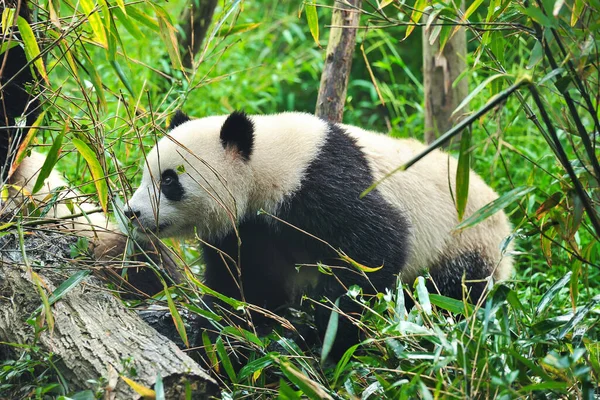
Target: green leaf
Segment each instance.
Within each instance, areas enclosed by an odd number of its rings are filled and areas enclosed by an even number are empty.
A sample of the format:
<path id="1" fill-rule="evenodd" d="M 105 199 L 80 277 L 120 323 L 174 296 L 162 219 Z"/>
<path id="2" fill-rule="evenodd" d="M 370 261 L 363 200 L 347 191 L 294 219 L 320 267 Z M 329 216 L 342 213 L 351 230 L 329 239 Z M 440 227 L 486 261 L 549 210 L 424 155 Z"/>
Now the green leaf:
<path id="1" fill-rule="evenodd" d="M 159 32 L 170 58 L 173 68 L 178 69 L 182 69 L 182 66 L 178 43 L 176 35 L 176 30 L 170 20 L 168 13 L 161 7 L 154 4 L 153 6 L 157 15 L 159 26 Z"/>
<path id="2" fill-rule="evenodd" d="M 282 371 L 288 379 L 298 387 L 303 393 L 303 394 L 311 399 L 332 399 L 332 398 L 319 383 L 311 379 L 305 374 L 300 371 L 289 362 L 285 360 L 280 360 L 280 366 Z"/>
<path id="3" fill-rule="evenodd" d="M 106 49 L 108 48 L 108 44 L 106 32 L 103 22 L 98 11 L 95 5 L 92 0 L 80 0 L 80 3 L 83 10 L 87 17 L 95 37 L 98 43 L 99 43 Z M 110 16 L 106 16 L 107 18 Z"/>
<path id="4" fill-rule="evenodd" d="M 214 347 L 210 341 L 207 331 L 203 331 L 202 334 L 202 340 L 204 348 L 204 350 L 210 362 L 212 367 L 215 368 L 217 373 L 219 372 L 218 366 L 218 362 L 217 357 L 215 353 Z"/>
<path id="5" fill-rule="evenodd" d="M 569 282 L 572 272 L 570 271 L 564 276 L 547 291 L 543 296 L 536 307 L 535 315 L 540 315 L 546 308 L 551 301 L 562 288 Z"/>
<path id="6" fill-rule="evenodd" d="M 561 330 L 558 335 L 558 338 L 561 339 L 565 337 L 573 328 L 581 322 L 584 318 L 596 305 L 600 303 L 600 295 L 595 295 L 589 303 L 579 309 L 573 316 L 569 322 L 563 326 Z"/>
<path id="7" fill-rule="evenodd" d="M 163 286 L 165 295 L 170 312 L 176 328 L 181 338 L 185 345 L 189 348 L 189 343 L 184 323 L 178 310 L 172 298 L 171 293 L 166 283 L 167 282 L 162 281 Z"/>
<path id="8" fill-rule="evenodd" d="M 526 69 L 531 69 L 539 63 L 542 59 L 544 54 L 542 45 L 540 41 L 536 41 L 532 50 L 531 53 L 529 61 L 526 67 Z"/>
<path id="9" fill-rule="evenodd" d="M 9 41 L 5 41 L 1 43 L 0 48 L 0 55 L 1 55 L 7 51 L 19 45 L 19 44 L 17 41 L 13 40 Z"/>
<path id="10" fill-rule="evenodd" d="M 149 28 L 155 32 L 159 32 L 160 28 L 158 23 L 155 19 L 144 13 L 140 11 L 136 7 L 131 4 L 128 4 L 126 9 L 127 15 Z"/>
<path id="11" fill-rule="evenodd" d="M 257 336 L 247 330 L 231 326 L 226 326 L 221 331 L 221 335 L 231 335 L 239 338 L 243 340 L 254 344 L 260 348 L 264 348 L 265 345 L 262 342 Z"/>
<path id="12" fill-rule="evenodd" d="M 470 216 L 454 228 L 457 231 L 473 226 L 477 224 L 516 201 L 520 199 L 527 194 L 535 190 L 535 187 L 522 186 L 514 189 L 504 194 L 475 212 Z"/>
<path id="13" fill-rule="evenodd" d="M 453 116 L 458 112 L 462 110 L 465 106 L 469 104 L 472 99 L 476 96 L 491 82 L 499 78 L 508 76 L 507 74 L 501 73 L 489 77 L 481 83 L 472 91 L 469 94 L 460 104 L 453 112 L 452 115 Z"/>
<path id="14" fill-rule="evenodd" d="M 27 60 L 32 63 L 46 83 L 49 84 L 47 73 L 43 61 L 40 54 L 40 50 L 37 41 L 29 23 L 23 18 L 19 16 L 17 20 L 18 29 L 24 44 L 24 50 Z"/>
<path id="15" fill-rule="evenodd" d="M 260 23 L 246 23 L 238 24 L 234 26 L 227 30 L 220 30 L 217 36 L 222 37 L 224 37 L 236 34 L 241 33 L 247 32 L 255 29 L 259 27 L 262 23 L 258 22 Z"/>
<path id="16" fill-rule="evenodd" d="M 337 364 L 335 369 L 332 387 L 337 387 L 337 382 L 340 376 L 344 371 L 346 366 L 350 360 L 356 350 L 360 344 L 356 344 L 351 347 L 347 350 L 346 350 L 344 354 L 340 360 Z"/>
<path id="17" fill-rule="evenodd" d="M 216 351 L 223 366 L 229 378 L 233 383 L 237 383 L 237 377 L 228 354 L 224 346 L 223 341 L 221 336 L 216 341 Z"/>
<path id="18" fill-rule="evenodd" d="M 142 31 L 138 27 L 135 23 L 132 23 L 132 19 L 127 15 L 125 9 L 121 10 L 120 8 L 112 8 L 112 12 L 116 17 L 117 19 L 133 37 L 139 40 L 145 37 Z"/>
<path id="19" fill-rule="evenodd" d="M 61 148 L 65 132 L 69 123 L 67 122 L 62 132 L 55 138 L 51 148 L 41 168 L 34 186 L 32 191 L 32 195 L 38 192 L 44 185 L 45 180 L 46 180 L 52 171 L 57 161 L 61 151 Z"/>
<path id="20" fill-rule="evenodd" d="M 133 89 L 125 74 L 122 69 L 120 65 L 116 60 L 111 60 L 113 61 L 109 61 L 116 73 L 119 78 L 124 85 L 127 90 L 131 95 L 131 96 L 136 97 Z"/>
<path id="21" fill-rule="evenodd" d="M 466 310 L 470 316 L 472 313 L 472 305 L 463 301 L 447 297 L 438 294 L 431 293 L 429 296 L 431 304 L 442 309 L 449 311 L 454 314 L 465 314 Z"/>
<path id="22" fill-rule="evenodd" d="M 273 356 L 277 356 L 280 354 L 275 352 L 271 352 L 265 356 L 252 361 L 245 365 L 239 372 L 238 376 L 239 380 L 243 380 L 255 373 L 257 371 L 259 371 L 271 365 L 275 362 Z"/>
<path id="23" fill-rule="evenodd" d="M 79 139 L 73 138 L 72 140 L 73 144 L 85 160 L 91 173 L 98 195 L 100 204 L 104 212 L 108 212 L 108 188 L 104 172 L 96 154 L 86 143 Z"/>
<path id="24" fill-rule="evenodd" d="M 462 221 L 468 200 L 470 176 L 471 142 L 471 129 L 465 129 L 462 133 L 460 147 L 460 151 L 456 173 L 456 206 L 458 217 L 458 221 Z"/>
<path id="25" fill-rule="evenodd" d="M 315 3 L 305 3 L 305 11 L 309 29 L 314 40 L 319 46 L 319 34 L 318 15 Z"/>
<path id="26" fill-rule="evenodd" d="M 81 52 L 81 57 L 84 57 L 81 61 L 85 60 L 85 67 L 84 69 L 90 79 L 95 90 L 96 95 L 100 104 L 101 109 L 106 109 L 106 99 L 104 94 L 104 90 L 101 78 L 94 66 L 94 64 L 87 53 L 88 52 Z"/>
<path id="27" fill-rule="evenodd" d="M 339 314 L 336 310 L 339 308 L 340 297 L 338 297 L 335 302 L 335 307 L 332 309 L 328 323 L 323 341 L 323 344 L 321 352 L 321 363 L 323 364 L 327 358 L 334 344 L 337 333 L 338 326 Z"/>

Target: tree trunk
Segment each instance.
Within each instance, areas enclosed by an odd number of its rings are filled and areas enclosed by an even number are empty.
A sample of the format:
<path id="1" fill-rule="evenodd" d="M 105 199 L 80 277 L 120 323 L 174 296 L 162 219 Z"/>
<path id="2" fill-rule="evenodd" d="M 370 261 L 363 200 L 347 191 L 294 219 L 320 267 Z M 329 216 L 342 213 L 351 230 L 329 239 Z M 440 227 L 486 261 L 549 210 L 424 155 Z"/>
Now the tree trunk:
<path id="1" fill-rule="evenodd" d="M 102 288 L 99 280 L 91 276 L 86 278 L 51 306 L 54 323 L 54 331 L 45 330 L 35 342 L 42 350 L 54 354 L 57 366 L 72 389 L 94 389 L 88 380 L 97 380 L 101 377 L 107 378 L 108 399 L 140 398 L 120 376 L 122 375 L 147 388 L 153 388 L 159 373 L 162 378 L 167 398 L 184 398 L 186 382 L 190 384 L 195 398 L 204 398 L 215 391 L 216 383 L 194 361 L 171 342 L 151 328 L 109 292 Z M 0 241 L 0 342 L 24 344 L 34 344 L 35 335 L 33 327 L 25 323 L 42 303 L 39 290 L 45 290 L 47 297 L 63 282 L 76 271 L 72 264 L 68 264 L 70 240 L 57 233 L 34 233 L 26 236 L 23 251 L 16 236 L 4 236 Z M 41 279 L 41 284 L 32 277 L 33 269 Z M 0 346 L 0 350 L 15 350 L 9 346 Z M 137 373 L 134 377 L 129 373 L 134 367 Z"/>
<path id="2" fill-rule="evenodd" d="M 182 22 L 181 29 L 179 32 L 179 41 L 183 56 L 183 65 L 187 68 L 191 68 L 196 54 L 200 49 L 212 20 L 217 3 L 217 0 L 192 0 L 185 8 L 180 18 Z"/>
<path id="3" fill-rule="evenodd" d="M 342 122 L 343 113 L 349 79 L 356 40 L 356 28 L 359 23 L 362 0 L 349 0 L 346 2 L 336 1 L 332 17 L 332 21 L 326 54 L 326 58 L 318 95 L 316 110 L 316 115 L 334 122 Z"/>
<path id="4" fill-rule="evenodd" d="M 462 26 L 447 43 L 440 54 L 440 46 L 439 37 L 430 45 L 430 39 L 431 30 L 423 30 L 423 56 L 425 103 L 425 131 L 424 138 L 429 144 L 455 125 L 467 109 L 460 110 L 452 116 L 454 111 L 468 94 L 468 81 L 464 77 L 454 88 L 452 86 L 457 77 L 466 69 L 466 31 Z M 460 140 L 459 136 L 453 140 Z"/>

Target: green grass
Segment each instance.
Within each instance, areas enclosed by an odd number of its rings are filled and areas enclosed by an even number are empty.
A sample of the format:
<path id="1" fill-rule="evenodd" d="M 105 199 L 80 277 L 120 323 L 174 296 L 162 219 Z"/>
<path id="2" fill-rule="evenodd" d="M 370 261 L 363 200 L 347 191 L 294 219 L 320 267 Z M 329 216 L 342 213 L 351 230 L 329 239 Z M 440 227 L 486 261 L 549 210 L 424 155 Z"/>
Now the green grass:
<path id="1" fill-rule="evenodd" d="M 482 304 L 472 305 L 427 293 L 420 279 L 415 288 L 399 287 L 372 299 L 355 298 L 366 308 L 361 324 L 368 339 L 350 350 L 337 364 L 321 363 L 320 354 L 306 351 L 281 331 L 257 339 L 247 333 L 241 341 L 251 350 L 249 362 L 238 372 L 228 370 L 227 340 L 222 341 L 213 358 L 227 397 L 262 396 L 289 399 L 326 394 L 334 398 L 560 398 L 594 398 L 600 377 L 600 302 L 596 283 L 600 278 L 600 245 L 587 217 L 578 225 L 572 219 L 579 210 L 571 182 L 538 129 L 527 115 L 515 95 L 472 125 L 472 167 L 500 194 L 520 186 L 534 186 L 535 190 L 506 209 L 515 227 L 515 278 L 494 288 Z M 143 154 L 165 130 L 167 115 L 180 106 L 195 118 L 243 109 L 249 113 L 273 113 L 289 110 L 314 111 L 324 53 L 313 41 L 303 15 L 300 19 L 295 2 L 262 2 L 220 4 L 214 19 L 224 27 L 209 42 L 202 64 L 187 78 L 172 67 L 157 31 L 137 22 L 138 31 L 130 32 L 116 20 L 121 45 L 116 59 L 124 72 L 120 79 L 104 48 L 79 41 L 76 32 L 93 39 L 89 23 L 69 33 L 65 39 L 80 64 L 74 74 L 59 49 L 54 49 L 47 63 L 52 85 L 45 130 L 40 140 L 48 145 L 69 120 L 69 136 L 84 139 L 106 157 L 112 193 L 124 197 L 127 191 L 115 174 L 119 170 L 136 186 Z M 416 31 L 404 42 L 404 25 L 378 30 L 361 31 L 358 38 L 365 55 L 357 48 L 349 86 L 344 122 L 402 137 L 414 137 L 423 125 L 420 32 Z M 494 32 L 485 52 L 476 37 L 470 33 L 468 69 L 464 75 L 473 91 L 501 65 L 508 73 L 476 94 L 469 105 L 472 111 L 480 108 L 501 89 L 527 73 L 538 83 L 552 70 L 546 56 L 538 57 L 533 33 L 515 28 L 510 34 Z M 539 9 L 512 2 L 490 21 L 517 21 L 531 28 L 538 22 L 547 36 L 558 27 L 572 60 L 594 96 L 598 95 L 597 53 L 578 44 L 593 41 L 598 27 L 588 20 L 597 3 L 583 1 L 589 8 L 577 30 L 569 27 L 571 8 L 564 6 L 558 18 L 540 17 Z M 19 359 L 0 363 L 0 387 L 17 394 L 30 391 L 67 392 L 49 357 L 31 349 Z M 562 94 L 549 79 L 539 86 L 545 105 L 581 181 L 598 209 L 599 199 L 598 181 L 581 167 L 584 157 L 580 138 Z M 67 154 L 57 166 L 77 185 L 91 179 L 83 160 L 70 144 L 64 145 Z M 195 271 L 201 271 L 202 263 L 196 244 L 171 242 Z M 561 83 L 577 101 L 577 109 L 588 133 L 595 129 L 574 81 Z M 257 28 L 223 37 L 229 26 L 260 22 Z M 150 2 L 127 6 L 155 18 Z M 403 309 L 404 290 L 416 298 L 418 304 L 410 310 Z M 191 292 L 176 288 L 179 305 L 191 303 Z M 319 7 L 321 32 L 325 32 L 330 10 Z M 487 1 L 470 19 L 484 21 L 487 11 Z M 542 116 L 525 89 L 521 92 L 539 120 Z M 543 212 L 538 211 L 553 196 L 562 200 Z M 71 1 L 62 3 L 62 17 L 72 15 Z M 174 19 L 184 2 L 168 3 Z M 240 339 L 240 332 L 229 328 L 223 336 Z M 557 43 L 550 40 L 549 51 L 558 56 Z M 374 73 L 375 85 L 368 74 L 365 57 Z M 103 85 L 93 86 L 94 73 Z M 88 183 L 83 190 L 94 192 L 94 186 Z M 377 88 L 386 102 L 380 104 Z M 392 18 L 404 18 L 397 11 Z M 320 42 L 326 47 L 326 34 Z"/>

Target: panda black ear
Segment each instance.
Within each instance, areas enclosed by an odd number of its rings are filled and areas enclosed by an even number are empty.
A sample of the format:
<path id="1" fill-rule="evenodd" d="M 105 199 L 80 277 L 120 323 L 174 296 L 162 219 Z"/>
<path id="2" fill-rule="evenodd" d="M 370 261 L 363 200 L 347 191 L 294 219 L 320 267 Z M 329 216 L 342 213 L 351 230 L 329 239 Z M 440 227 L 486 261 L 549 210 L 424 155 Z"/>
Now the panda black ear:
<path id="1" fill-rule="evenodd" d="M 246 160 L 249 159 L 253 149 L 254 139 L 254 124 L 243 111 L 235 111 L 228 116 L 221 129 L 220 136 L 221 142 L 224 148 L 231 147 L 238 151 L 241 156 Z"/>
<path id="2" fill-rule="evenodd" d="M 190 117 L 183 112 L 179 109 L 178 109 L 173 116 L 170 122 L 168 129 L 169 131 L 172 130 L 178 126 L 182 124 L 191 120 Z"/>

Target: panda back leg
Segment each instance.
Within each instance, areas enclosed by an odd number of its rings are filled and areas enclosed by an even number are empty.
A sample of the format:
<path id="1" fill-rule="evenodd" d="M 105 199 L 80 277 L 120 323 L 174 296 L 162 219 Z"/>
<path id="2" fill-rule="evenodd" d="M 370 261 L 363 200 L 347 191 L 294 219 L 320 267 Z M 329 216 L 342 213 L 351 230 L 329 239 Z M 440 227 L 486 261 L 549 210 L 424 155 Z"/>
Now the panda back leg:
<path id="1" fill-rule="evenodd" d="M 430 293 L 439 293 L 445 296 L 457 299 L 463 299 L 463 275 L 467 292 L 466 295 L 471 303 L 476 303 L 484 293 L 487 286 L 487 278 L 494 274 L 494 265 L 487 260 L 479 252 L 471 251 L 452 258 L 441 259 L 429 272 L 433 282 L 429 281 L 427 286 Z"/>

